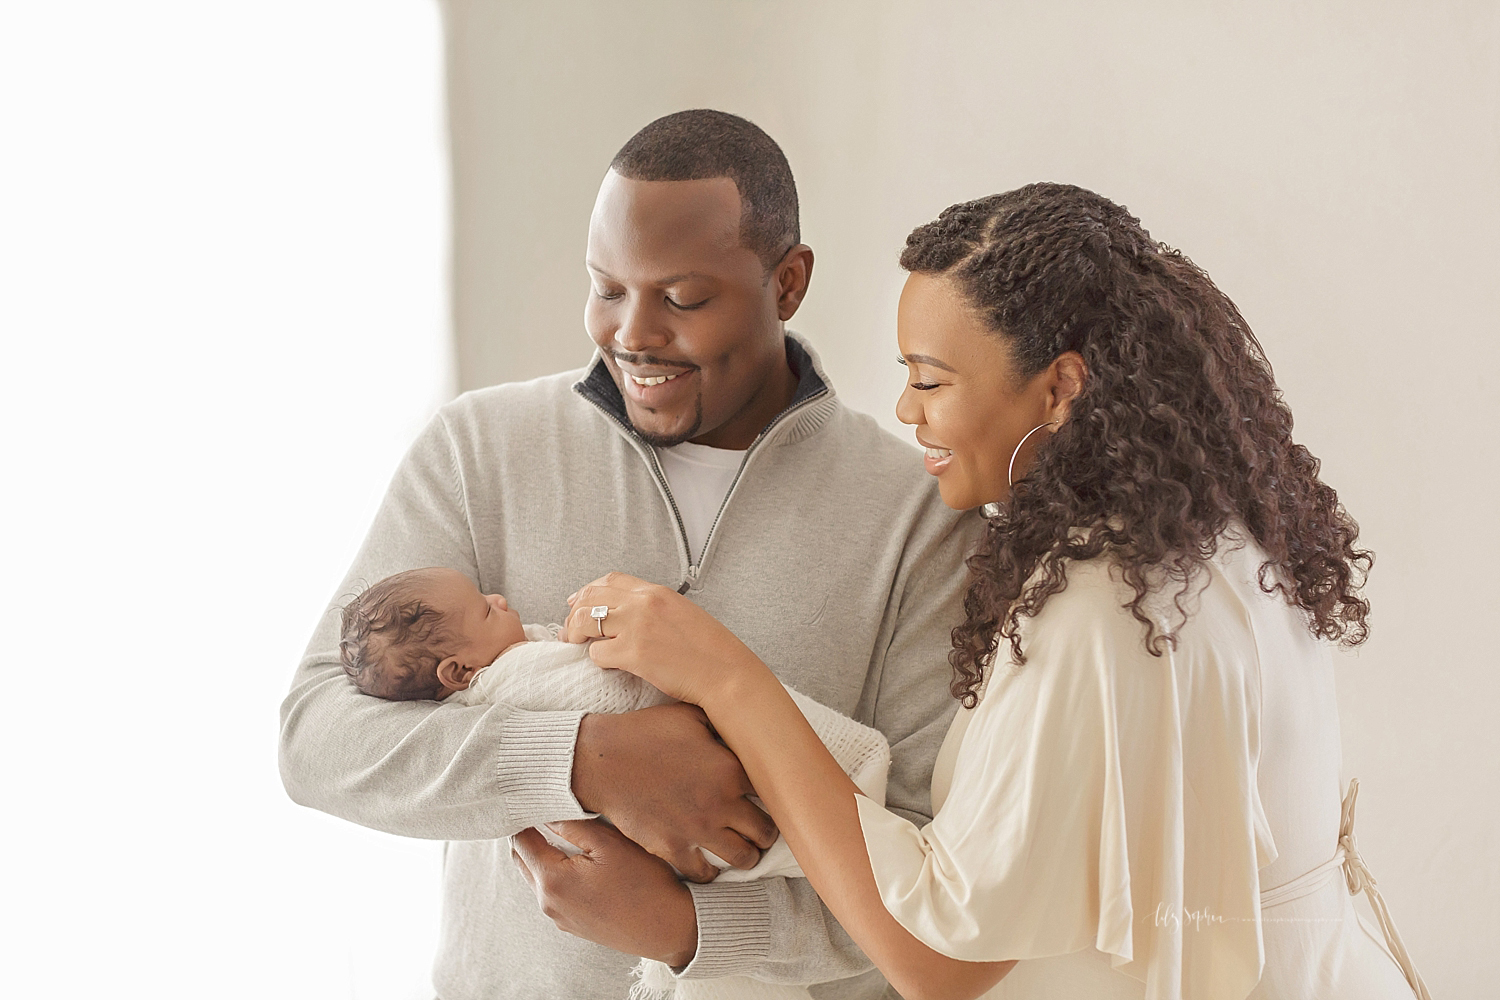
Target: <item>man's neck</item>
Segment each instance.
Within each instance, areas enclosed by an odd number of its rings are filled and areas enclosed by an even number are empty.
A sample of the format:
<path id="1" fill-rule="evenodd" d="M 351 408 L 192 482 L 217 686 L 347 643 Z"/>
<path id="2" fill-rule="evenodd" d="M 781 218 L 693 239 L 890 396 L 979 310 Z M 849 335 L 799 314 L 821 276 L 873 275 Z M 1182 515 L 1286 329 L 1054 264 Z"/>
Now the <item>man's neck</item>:
<path id="1" fill-rule="evenodd" d="M 738 414 L 724 424 L 707 433 L 691 439 L 691 443 L 729 450 L 746 450 L 776 416 L 785 410 L 795 396 L 799 380 L 783 353 L 775 369 Z"/>

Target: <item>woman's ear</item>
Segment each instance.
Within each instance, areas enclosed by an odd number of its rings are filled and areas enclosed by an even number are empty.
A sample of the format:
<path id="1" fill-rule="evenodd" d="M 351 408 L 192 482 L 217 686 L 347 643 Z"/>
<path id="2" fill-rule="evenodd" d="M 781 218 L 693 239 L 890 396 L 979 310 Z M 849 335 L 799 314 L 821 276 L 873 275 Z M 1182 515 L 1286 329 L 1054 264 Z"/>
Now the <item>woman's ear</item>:
<path id="1" fill-rule="evenodd" d="M 469 685 L 473 676 L 477 671 L 460 663 L 457 657 L 451 656 L 442 660 L 438 665 L 436 671 L 437 678 L 446 688 L 454 690 L 465 690 Z"/>
<path id="2" fill-rule="evenodd" d="M 1077 351 L 1067 351 L 1058 356 L 1051 364 L 1049 373 L 1049 417 L 1061 423 L 1068 419 L 1073 401 L 1082 394 L 1088 375 L 1087 364 Z"/>

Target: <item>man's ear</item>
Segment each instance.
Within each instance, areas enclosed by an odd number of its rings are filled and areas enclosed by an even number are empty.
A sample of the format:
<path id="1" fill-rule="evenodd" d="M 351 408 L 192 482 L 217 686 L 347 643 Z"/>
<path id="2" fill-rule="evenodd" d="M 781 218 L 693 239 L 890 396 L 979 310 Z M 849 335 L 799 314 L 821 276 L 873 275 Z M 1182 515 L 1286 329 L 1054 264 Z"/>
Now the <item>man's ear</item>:
<path id="1" fill-rule="evenodd" d="M 778 318 L 784 322 L 792 318 L 800 307 L 810 283 L 814 260 L 813 250 L 805 244 L 798 244 L 789 250 L 777 265 L 772 276 L 777 292 Z"/>
<path id="2" fill-rule="evenodd" d="M 1087 363 L 1077 351 L 1067 351 L 1055 358 L 1049 369 L 1049 417 L 1060 422 L 1067 421 L 1074 400 L 1082 394 L 1088 377 Z"/>
<path id="3" fill-rule="evenodd" d="M 460 663 L 457 657 L 451 656 L 442 660 L 438 665 L 436 671 L 437 678 L 446 688 L 456 690 L 465 690 L 469 685 L 473 676 L 477 671 Z"/>

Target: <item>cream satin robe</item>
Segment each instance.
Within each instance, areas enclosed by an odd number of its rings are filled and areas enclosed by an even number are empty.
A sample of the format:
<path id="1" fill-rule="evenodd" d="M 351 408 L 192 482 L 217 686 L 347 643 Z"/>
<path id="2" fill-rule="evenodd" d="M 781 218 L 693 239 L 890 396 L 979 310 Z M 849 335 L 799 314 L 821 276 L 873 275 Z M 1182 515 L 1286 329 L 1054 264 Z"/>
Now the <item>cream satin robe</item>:
<path id="1" fill-rule="evenodd" d="M 1157 658 L 1145 650 L 1143 626 L 1121 607 L 1133 594 L 1106 559 L 1068 566 L 1068 586 L 1023 626 L 1027 664 L 1014 668 L 1003 653 L 976 709 L 959 711 L 938 759 L 933 788 L 934 820 L 922 829 L 861 797 L 860 816 L 878 885 L 888 909 L 914 935 L 942 954 L 969 961 L 1023 960 L 988 996 L 995 998 L 1202 1000 L 1380 1000 L 1414 995 L 1394 960 L 1358 918 L 1335 857 L 1342 859 L 1339 733 L 1330 650 L 1310 636 L 1299 611 L 1256 585 L 1263 554 L 1254 544 L 1229 537 L 1184 604 L 1190 615 L 1176 646 Z M 1172 623 L 1170 604 L 1158 601 L 1149 613 Z"/>

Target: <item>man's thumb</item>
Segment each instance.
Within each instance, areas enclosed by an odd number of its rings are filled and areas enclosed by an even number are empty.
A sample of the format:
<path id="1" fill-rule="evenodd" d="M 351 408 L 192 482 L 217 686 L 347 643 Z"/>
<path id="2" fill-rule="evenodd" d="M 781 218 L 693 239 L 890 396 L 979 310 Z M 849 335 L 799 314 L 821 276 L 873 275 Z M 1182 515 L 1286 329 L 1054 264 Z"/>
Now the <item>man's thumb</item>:
<path id="1" fill-rule="evenodd" d="M 612 828 L 596 820 L 574 820 L 549 823 L 539 828 L 549 842 L 567 855 L 591 854 L 609 847 L 622 835 Z"/>

